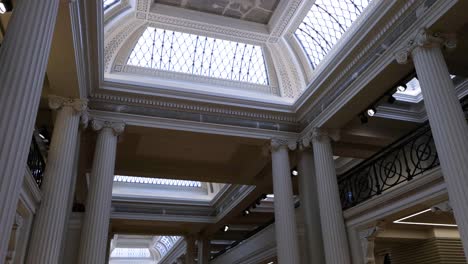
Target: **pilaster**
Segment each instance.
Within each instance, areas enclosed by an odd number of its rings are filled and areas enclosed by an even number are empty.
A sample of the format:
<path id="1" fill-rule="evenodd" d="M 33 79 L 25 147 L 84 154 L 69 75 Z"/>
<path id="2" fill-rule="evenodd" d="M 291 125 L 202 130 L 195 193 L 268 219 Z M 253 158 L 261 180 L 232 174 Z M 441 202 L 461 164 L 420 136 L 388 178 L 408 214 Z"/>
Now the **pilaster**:
<path id="1" fill-rule="evenodd" d="M 0 207 L 3 211 L 0 215 L 0 264 L 5 261 L 11 231 L 14 221 L 17 204 L 21 187 L 25 173 L 24 172 L 34 127 L 45 75 L 59 3 L 59 0 L 44 0 L 38 1 L 16 0 L 14 10 L 8 24 L 8 28 L 0 50 L 0 78 L 1 82 L 0 97 L 0 126 L 2 130 L 2 137 L 0 137 L 0 167 L 2 171 L 2 176 L 0 182 Z"/>
<path id="2" fill-rule="evenodd" d="M 110 217 L 115 161 L 117 142 L 117 136 L 123 132 L 125 125 L 124 123 L 118 123 L 101 120 L 92 120 L 91 123 L 93 130 L 98 131 L 98 134 L 94 156 L 90 182 L 81 238 L 80 249 L 78 263 L 82 264 L 99 263 L 104 263 L 106 258 L 107 241 Z"/>
<path id="3" fill-rule="evenodd" d="M 317 190 L 320 212 L 323 242 L 326 264 L 350 264 L 351 262 L 347 237 L 341 204 L 337 179 L 331 144 L 331 138 L 338 138 L 339 134 L 335 131 L 329 131 L 315 128 L 312 136 L 314 157 L 316 167 L 317 183 Z"/>
<path id="4" fill-rule="evenodd" d="M 297 142 L 278 139 L 272 139 L 271 142 L 272 167 L 274 198 L 275 227 L 276 231 L 277 251 L 278 259 L 279 263 L 298 264 L 300 263 L 297 232 L 295 212 L 289 158 L 288 149 L 294 150 L 297 146 Z"/>
<path id="5" fill-rule="evenodd" d="M 73 181 L 73 166 L 75 159 L 77 144 L 78 131 L 80 116 L 87 108 L 87 100 L 66 98 L 55 96 L 50 96 L 49 101 L 49 105 L 52 110 L 57 110 L 57 117 L 54 125 L 54 129 L 48 156 L 48 160 L 44 174 L 44 179 L 42 185 L 42 198 L 41 203 L 34 221 L 26 263 L 48 263 L 58 263 L 63 240 L 68 206 L 70 186 Z"/>

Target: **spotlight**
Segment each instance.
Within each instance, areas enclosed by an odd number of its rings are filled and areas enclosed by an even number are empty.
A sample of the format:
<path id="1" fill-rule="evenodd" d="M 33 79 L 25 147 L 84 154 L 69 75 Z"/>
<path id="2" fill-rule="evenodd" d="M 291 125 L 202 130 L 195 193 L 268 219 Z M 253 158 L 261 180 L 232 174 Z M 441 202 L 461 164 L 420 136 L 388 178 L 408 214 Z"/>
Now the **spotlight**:
<path id="1" fill-rule="evenodd" d="M 360 120 L 362 124 L 364 124 L 368 123 L 368 117 L 364 114 L 360 114 Z"/>
<path id="2" fill-rule="evenodd" d="M 374 116 L 376 112 L 377 112 L 375 107 L 370 107 L 367 111 L 367 115 L 370 117 Z"/>
<path id="3" fill-rule="evenodd" d="M 400 92 L 405 92 L 407 88 L 406 84 L 402 84 L 404 85 L 400 85 L 397 87 L 397 91 Z"/>
<path id="4" fill-rule="evenodd" d="M 387 102 L 390 104 L 393 104 L 396 100 L 395 96 L 394 98 L 393 95 L 389 95 Z"/>
<path id="5" fill-rule="evenodd" d="M 229 227 L 230 226 L 226 225 L 223 227 L 223 231 L 226 232 L 229 230 Z"/>
<path id="6" fill-rule="evenodd" d="M 250 214 L 250 210 L 249 209 L 245 209 L 247 210 L 244 210 L 243 215 L 246 216 Z"/>
<path id="7" fill-rule="evenodd" d="M 13 6 L 10 0 L 0 0 L 0 14 L 3 14 L 7 12 L 11 12 L 13 8 Z"/>
<path id="8" fill-rule="evenodd" d="M 294 176 L 298 176 L 299 174 L 298 170 L 295 168 L 294 167 L 291 171 L 291 175 Z"/>

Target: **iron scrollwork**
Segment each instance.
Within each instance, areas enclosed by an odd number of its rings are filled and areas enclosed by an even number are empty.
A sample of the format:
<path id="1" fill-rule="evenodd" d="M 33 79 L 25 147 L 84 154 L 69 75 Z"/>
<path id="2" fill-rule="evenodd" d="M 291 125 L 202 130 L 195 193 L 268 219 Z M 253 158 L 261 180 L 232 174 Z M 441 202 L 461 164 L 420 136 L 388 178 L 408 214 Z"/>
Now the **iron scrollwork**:
<path id="1" fill-rule="evenodd" d="M 423 174 L 439 165 L 439 160 L 432 134 L 429 124 L 425 124 L 414 132 L 393 144 L 383 151 L 360 164 L 343 175 L 339 179 L 339 184 L 341 200 L 343 209 L 347 209 L 354 206 L 383 192 L 398 185 L 411 180 L 415 177 Z"/>

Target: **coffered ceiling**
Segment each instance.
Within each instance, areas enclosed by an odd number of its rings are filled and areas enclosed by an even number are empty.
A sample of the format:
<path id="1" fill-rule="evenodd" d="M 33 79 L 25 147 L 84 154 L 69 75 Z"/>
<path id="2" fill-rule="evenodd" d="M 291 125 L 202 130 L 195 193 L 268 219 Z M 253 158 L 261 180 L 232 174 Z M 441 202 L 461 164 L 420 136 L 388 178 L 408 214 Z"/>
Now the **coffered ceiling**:
<path id="1" fill-rule="evenodd" d="M 213 14 L 235 18 L 258 23 L 267 24 L 269 21 L 279 2 L 279 0 L 154 0 L 154 4 L 161 4 L 175 6 L 187 9 L 199 11 Z"/>

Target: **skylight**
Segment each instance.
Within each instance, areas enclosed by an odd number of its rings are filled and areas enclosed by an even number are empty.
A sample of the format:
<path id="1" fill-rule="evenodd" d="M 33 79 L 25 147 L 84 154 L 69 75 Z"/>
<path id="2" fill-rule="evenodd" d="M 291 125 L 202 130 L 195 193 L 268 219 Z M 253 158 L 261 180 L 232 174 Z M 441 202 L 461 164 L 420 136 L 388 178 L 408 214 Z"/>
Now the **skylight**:
<path id="1" fill-rule="evenodd" d="M 161 236 L 156 242 L 154 246 L 154 247 L 159 253 L 161 257 L 162 258 L 174 245 L 180 238 L 179 236 Z"/>
<path id="2" fill-rule="evenodd" d="M 307 55 L 314 69 L 317 66 L 334 46 L 342 36 L 368 5 L 371 0 L 316 0 L 314 4 L 301 24 L 296 31 L 295 34 Z"/>
<path id="3" fill-rule="evenodd" d="M 117 175 L 115 176 L 114 177 L 114 182 L 138 183 L 145 184 L 166 185 L 174 186 L 189 187 L 201 187 L 201 182 L 197 181 L 177 180 L 171 179 L 149 178 L 145 177 L 141 177 L 125 176 Z"/>
<path id="4" fill-rule="evenodd" d="M 110 257 L 113 258 L 138 258 L 136 259 L 145 258 L 151 258 L 151 254 L 148 248 L 115 248 L 112 252 Z"/>
<path id="5" fill-rule="evenodd" d="M 182 73 L 216 78 L 253 83 L 263 85 L 268 85 L 268 77 L 262 48 L 259 46 L 225 40 L 185 33 L 151 27 L 147 27 L 137 42 L 130 55 L 127 62 L 128 65 Z"/>
<path id="6" fill-rule="evenodd" d="M 121 1 L 119 0 L 102 0 L 103 2 L 103 6 L 104 10 L 105 10 L 114 5 L 118 3 L 119 2 Z"/>

